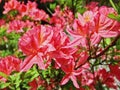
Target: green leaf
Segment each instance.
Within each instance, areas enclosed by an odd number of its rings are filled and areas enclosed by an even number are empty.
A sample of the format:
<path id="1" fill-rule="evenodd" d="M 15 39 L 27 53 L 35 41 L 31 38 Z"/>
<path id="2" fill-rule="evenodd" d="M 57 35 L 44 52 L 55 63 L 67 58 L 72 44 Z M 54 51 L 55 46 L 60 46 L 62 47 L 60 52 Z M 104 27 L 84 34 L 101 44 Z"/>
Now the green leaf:
<path id="1" fill-rule="evenodd" d="M 50 9 L 53 10 L 55 9 L 56 5 L 56 3 L 52 3 L 54 4 L 50 4 Z"/>
<path id="2" fill-rule="evenodd" d="M 18 10 L 11 10 L 10 12 L 9 10 L 9 15 L 13 17 L 14 17 L 19 13 Z"/>
<path id="3" fill-rule="evenodd" d="M 8 77 L 5 73 L 1 72 L 0 71 L 0 76 L 1 76 L 7 79 Z"/>
<path id="4" fill-rule="evenodd" d="M 108 17 L 115 20 L 120 21 L 120 15 L 117 15 L 117 16 L 114 14 L 109 14 Z"/>
<path id="5" fill-rule="evenodd" d="M 61 5 L 63 5 L 65 2 L 65 0 L 55 0 Z"/>
<path id="6" fill-rule="evenodd" d="M 0 27 L 0 37 L 5 35 L 6 31 L 6 28 L 4 27 Z"/>
<path id="7" fill-rule="evenodd" d="M 35 79 L 35 78 L 39 76 L 39 72 L 38 74 L 36 67 L 33 67 L 33 68 L 27 71 L 24 76 L 25 81 L 28 82 L 26 81 L 30 82 Z"/>
<path id="8" fill-rule="evenodd" d="M 65 1 L 66 5 L 67 6 L 72 7 L 72 0 L 68 0 L 66 3 Z"/>
<path id="9" fill-rule="evenodd" d="M 9 88 L 12 90 L 20 90 L 20 86 L 22 82 L 21 77 L 21 72 L 19 73 L 14 72 L 12 76 L 11 74 L 8 78 L 8 81 L 10 84 Z"/>
<path id="10" fill-rule="evenodd" d="M 109 45 L 111 43 L 111 39 L 110 38 L 106 38 L 105 40 L 107 45 Z"/>
<path id="11" fill-rule="evenodd" d="M 117 50 L 120 50 L 120 39 L 116 42 L 116 46 Z"/>
<path id="12" fill-rule="evenodd" d="M 9 83 L 0 82 L 0 89 L 3 89 L 9 86 L 11 84 Z"/>

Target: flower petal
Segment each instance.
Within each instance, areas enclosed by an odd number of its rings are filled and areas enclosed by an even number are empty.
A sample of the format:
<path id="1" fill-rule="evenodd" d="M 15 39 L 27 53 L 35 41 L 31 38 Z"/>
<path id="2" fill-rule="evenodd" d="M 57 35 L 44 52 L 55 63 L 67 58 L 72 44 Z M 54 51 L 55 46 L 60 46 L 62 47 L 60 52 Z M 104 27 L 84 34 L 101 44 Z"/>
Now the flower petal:
<path id="1" fill-rule="evenodd" d="M 102 30 L 100 31 L 99 32 L 100 36 L 105 38 L 116 37 L 118 34 L 118 32 L 114 31 Z"/>
<path id="2" fill-rule="evenodd" d="M 70 77 L 73 83 L 76 88 L 80 88 L 77 82 L 77 80 L 75 76 L 73 75 Z"/>
<path id="3" fill-rule="evenodd" d="M 62 78 L 60 85 L 61 84 L 62 85 L 66 84 L 69 80 L 70 79 L 70 75 L 68 74 L 66 75 Z"/>

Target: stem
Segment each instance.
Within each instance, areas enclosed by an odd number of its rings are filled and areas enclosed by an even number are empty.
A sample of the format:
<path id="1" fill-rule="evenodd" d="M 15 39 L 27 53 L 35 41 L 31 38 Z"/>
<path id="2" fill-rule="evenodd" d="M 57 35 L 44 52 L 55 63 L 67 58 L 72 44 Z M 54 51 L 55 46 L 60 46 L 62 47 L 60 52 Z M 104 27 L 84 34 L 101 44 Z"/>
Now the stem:
<path id="1" fill-rule="evenodd" d="M 51 10 L 48 8 L 46 4 L 44 4 L 45 7 L 48 12 L 52 15 L 53 14 Z"/>
<path id="2" fill-rule="evenodd" d="M 118 12 L 118 11 L 115 5 L 112 0 L 109 0 L 109 1 L 114 9 Z"/>
<path id="3" fill-rule="evenodd" d="M 46 6 L 46 8 L 51 15 L 53 14 L 51 10 Z"/>

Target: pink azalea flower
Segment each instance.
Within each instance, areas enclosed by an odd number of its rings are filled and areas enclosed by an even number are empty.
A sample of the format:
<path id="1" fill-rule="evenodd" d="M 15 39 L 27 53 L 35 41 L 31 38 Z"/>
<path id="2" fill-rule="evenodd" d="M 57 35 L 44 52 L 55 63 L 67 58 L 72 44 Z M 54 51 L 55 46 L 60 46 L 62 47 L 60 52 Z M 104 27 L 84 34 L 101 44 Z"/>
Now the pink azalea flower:
<path id="1" fill-rule="evenodd" d="M 70 47 L 66 46 L 70 43 L 70 40 L 68 36 L 67 37 L 66 33 L 62 32 L 58 30 L 59 31 L 55 31 L 55 33 L 53 35 L 52 39 L 51 44 L 54 46 L 55 50 L 49 54 L 51 58 L 53 58 L 54 59 L 56 63 L 54 64 L 56 64 L 56 68 L 60 68 L 61 66 L 62 65 L 67 64 L 71 61 L 69 60 L 73 58 L 73 54 L 75 53 L 77 49 L 73 48 L 74 47 Z"/>
<path id="2" fill-rule="evenodd" d="M 95 86 L 94 76 L 93 73 L 90 72 L 90 64 L 88 63 L 86 63 L 80 67 L 81 73 L 78 77 L 77 75 L 78 82 L 79 80 L 81 82 L 81 86 L 84 87 L 84 86 L 88 86 L 90 90 L 96 90 L 94 86 Z"/>
<path id="3" fill-rule="evenodd" d="M 98 2 L 92 2 L 90 3 L 85 7 L 89 10 L 95 11 L 94 12 L 98 10 Z"/>
<path id="4" fill-rule="evenodd" d="M 23 16 L 28 14 L 28 11 L 26 11 L 30 9 L 27 9 L 27 4 L 26 6 L 23 2 L 18 9 L 18 10 L 22 17 Z"/>
<path id="5" fill-rule="evenodd" d="M 10 22 L 9 23 L 9 27 L 7 31 L 9 33 L 15 31 L 16 33 L 23 32 L 24 32 L 23 29 L 25 25 L 25 22 L 18 20 L 14 20 Z"/>
<path id="6" fill-rule="evenodd" d="M 112 29 L 116 25 L 116 21 L 115 21 L 107 17 L 108 14 L 112 13 L 112 12 L 108 12 L 109 11 L 109 8 L 106 7 L 106 9 L 105 8 L 101 8 L 95 17 L 95 20 L 94 21 L 95 21 L 95 27 L 96 27 L 95 30 L 96 32 L 99 32 L 99 31 L 109 31 L 110 32 L 111 31 L 112 32 Z M 103 13 L 104 10 L 104 13 Z M 107 9 L 107 10 L 106 9 Z M 111 11 L 112 11 L 112 10 Z"/>
<path id="7" fill-rule="evenodd" d="M 26 20 L 25 23 L 24 28 L 30 29 L 34 26 L 35 26 L 34 22 L 32 22 L 28 20 Z"/>
<path id="8" fill-rule="evenodd" d="M 93 22 L 94 18 L 94 17 L 96 13 L 95 13 L 91 11 L 87 11 L 85 12 L 84 12 L 83 16 L 80 14 L 78 14 L 78 22 L 81 26 L 85 26 L 86 23 L 91 23 L 89 22 L 93 23 L 95 22 Z M 74 27 L 74 26 L 73 25 L 73 27 Z"/>
<path id="9" fill-rule="evenodd" d="M 64 18 L 60 17 L 62 18 L 59 18 L 55 16 L 53 16 L 50 21 L 51 24 L 55 24 L 55 26 L 60 28 L 63 27 L 64 27 L 64 22 L 65 22 Z"/>
<path id="10" fill-rule="evenodd" d="M 74 23 L 73 24 L 73 30 L 70 30 L 68 26 L 68 30 L 67 30 L 69 34 L 75 38 L 70 44 L 70 46 L 74 46 L 79 45 L 83 47 L 86 47 L 87 49 L 88 45 L 88 37 L 89 39 L 92 33 L 92 31 L 94 28 L 95 23 L 94 22 L 94 18 L 96 14 L 97 13 L 95 13 L 91 11 L 87 11 L 82 15 L 78 14 L 78 19 L 75 19 Z"/>
<path id="11" fill-rule="evenodd" d="M 71 56 L 75 51 L 75 49 L 67 47 L 67 46 L 70 42 L 70 40 L 68 36 L 63 32 L 59 31 L 61 32 L 57 32 L 53 34 L 52 42 L 51 43 L 55 48 L 56 50 L 52 53 L 52 57 L 55 58 L 70 58 Z M 59 44 L 58 42 L 59 40 Z"/>
<path id="12" fill-rule="evenodd" d="M 48 14 L 45 13 L 45 11 L 36 9 L 37 10 L 35 10 L 29 14 L 29 18 L 30 17 L 34 20 L 39 20 L 37 21 L 42 20 L 46 20 L 48 18 Z"/>
<path id="13" fill-rule="evenodd" d="M 36 2 L 32 2 L 28 1 L 27 6 L 27 12 L 32 12 L 37 9 L 37 5 Z"/>
<path id="14" fill-rule="evenodd" d="M 36 13 L 35 12 L 37 13 L 36 17 L 37 16 L 36 18 L 40 18 L 38 17 L 39 15 L 39 9 L 38 11 L 36 2 L 27 1 L 29 2 L 27 4 L 21 3 L 18 9 L 19 12 L 21 16 L 20 17 L 22 16 L 23 18 L 26 14 L 26 16 L 31 16 L 31 13 Z M 36 16 L 34 14 L 32 15 Z"/>
<path id="15" fill-rule="evenodd" d="M 114 9 L 113 8 L 109 8 L 104 6 L 105 7 L 101 7 L 95 17 L 94 16 L 95 27 L 93 31 L 93 36 L 92 34 L 91 42 L 94 42 L 94 44 L 99 42 L 101 39 L 101 37 L 105 38 L 116 37 L 119 33 L 118 34 L 118 29 L 117 29 L 119 24 L 118 23 L 118 22 L 109 18 L 108 19 L 108 14 L 112 13 L 116 13 Z"/>
<path id="16" fill-rule="evenodd" d="M 55 48 L 50 44 L 53 34 L 52 28 L 48 26 L 44 27 L 46 26 L 42 26 L 38 27 L 35 27 L 31 30 L 30 30 L 21 37 L 19 41 L 19 47 L 23 52 L 23 53 L 27 55 L 27 56 L 22 65 L 22 71 L 25 71 L 31 68 L 33 64 L 38 64 L 39 68 L 41 69 L 45 69 L 45 67 L 44 60 L 48 60 L 47 53 L 55 50 Z"/>
<path id="17" fill-rule="evenodd" d="M 68 30 L 67 30 L 69 34 L 75 38 L 69 45 L 70 46 L 75 46 L 80 45 L 87 48 L 88 44 L 88 41 L 92 42 L 89 44 L 94 45 L 98 43 L 99 43 L 102 37 L 105 38 L 116 37 L 119 33 L 118 28 L 120 24 L 118 24 L 118 22 L 112 19 L 108 18 L 108 14 L 112 13 L 116 14 L 115 10 L 113 8 L 109 8 L 104 6 L 105 7 L 100 7 L 97 11 L 93 12 L 95 11 L 88 11 L 84 12 L 84 14 L 83 15 L 79 14 L 78 15 L 78 19 L 75 19 L 74 23 L 73 24 L 73 31 L 68 25 Z"/>
<path id="18" fill-rule="evenodd" d="M 18 9 L 20 6 L 20 2 L 19 2 L 16 0 L 11 0 L 7 2 L 6 1 L 4 7 L 5 11 L 4 9 L 3 14 L 7 14 L 9 11 L 14 10 L 18 10 Z"/>
<path id="19" fill-rule="evenodd" d="M 4 19 L 0 19 L 0 26 L 4 25 L 5 24 L 5 20 Z"/>
<path id="20" fill-rule="evenodd" d="M 94 86 L 94 81 L 95 83 L 94 79 L 94 75 L 90 72 L 87 70 L 83 69 L 82 74 L 78 76 L 78 80 L 81 82 L 81 86 L 87 86 L 91 89 L 89 90 L 96 90 Z"/>
<path id="21" fill-rule="evenodd" d="M 101 13 L 99 14 L 106 15 L 106 16 L 111 13 L 116 14 L 118 13 L 113 9 L 115 8 L 104 6 L 102 6 L 97 10 Z"/>
<path id="22" fill-rule="evenodd" d="M 50 18 L 50 23 L 55 25 L 57 27 L 62 29 L 60 30 L 65 30 L 63 29 L 67 27 L 66 26 L 71 24 L 73 22 L 74 16 L 71 10 L 67 7 L 64 8 L 66 9 L 62 10 L 64 11 L 60 10 L 60 6 L 57 6 L 55 10 L 55 13 L 53 13 L 51 19 Z"/>
<path id="23" fill-rule="evenodd" d="M 13 56 L 8 56 L 4 58 L 1 58 L 0 61 L 0 65 L 1 69 L 0 67 L 0 72 L 5 73 L 3 74 L 9 75 L 14 71 L 20 71 L 20 69 L 22 61 L 17 58 Z M 1 76 L 0 75 L 0 80 L 6 81 L 6 79 Z"/>
<path id="24" fill-rule="evenodd" d="M 70 46 L 73 46 L 80 45 L 84 47 L 87 47 L 87 42 L 88 44 L 87 39 L 90 35 L 91 34 L 94 27 L 94 22 L 93 22 L 95 14 L 91 11 L 88 11 L 84 13 L 83 16 L 79 14 L 78 15 L 78 19 L 75 20 L 73 24 L 73 30 L 71 30 L 68 26 L 68 30 L 67 30 L 69 34 L 75 38 L 70 44 Z"/>

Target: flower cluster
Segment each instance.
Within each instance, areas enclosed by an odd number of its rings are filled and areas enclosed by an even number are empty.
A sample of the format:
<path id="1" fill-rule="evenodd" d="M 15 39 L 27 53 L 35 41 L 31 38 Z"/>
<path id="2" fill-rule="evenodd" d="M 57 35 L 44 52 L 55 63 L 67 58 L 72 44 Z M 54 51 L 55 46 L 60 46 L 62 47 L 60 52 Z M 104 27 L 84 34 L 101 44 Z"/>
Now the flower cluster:
<path id="1" fill-rule="evenodd" d="M 120 27 L 120 22 L 119 22 L 108 17 L 109 14 L 113 14 L 117 16 L 119 14 L 111 7 L 104 6 L 98 7 L 97 5 L 98 3 L 93 2 L 86 6 L 86 10 L 83 14 L 77 13 L 77 18 L 74 14 L 67 6 L 65 9 L 61 10 L 60 6 L 57 6 L 54 13 L 50 17 L 44 10 L 36 8 L 38 3 L 29 1 L 26 3 L 15 0 L 10 0 L 7 2 L 5 2 L 3 14 L 5 14 L 9 19 L 5 21 L 1 19 L 0 27 L 4 27 L 7 26 L 7 34 L 14 32 L 20 36 L 18 43 L 19 52 L 25 57 L 22 57 L 23 61 L 17 58 L 12 56 L 8 56 L 0 59 L 0 81 L 6 82 L 9 81 L 7 77 L 15 72 L 26 73 L 31 70 L 35 67 L 38 73 L 34 75 L 36 75 L 28 84 L 31 88 L 31 90 L 36 90 L 39 86 L 43 86 L 47 90 L 51 90 L 54 88 L 59 88 L 54 85 L 59 84 L 59 87 L 65 87 L 63 86 L 69 84 L 72 82 L 73 87 L 77 89 L 83 90 L 87 90 L 88 87 L 91 90 L 99 90 L 105 87 L 114 89 L 118 89 L 117 80 L 119 83 L 120 79 L 119 75 L 120 69 L 120 65 L 119 60 L 116 60 L 116 55 L 111 55 L 112 51 L 109 50 L 110 47 L 114 46 L 114 43 L 119 39 Z M 55 78 L 50 78 L 49 82 L 54 82 L 48 84 L 44 79 L 44 74 L 42 78 L 39 73 L 46 70 L 50 68 L 59 71 L 60 76 L 60 80 L 55 80 Z M 41 3 L 50 2 L 54 0 L 41 0 Z M 116 47 L 112 48 L 115 53 L 117 53 Z M 47 24 L 43 24 L 42 21 L 48 22 Z M 19 74 L 22 75 L 24 79 L 25 77 L 23 76 L 27 74 Z M 110 42 L 106 41 L 109 39 Z M 68 87 L 72 88 L 72 86 Z"/>

